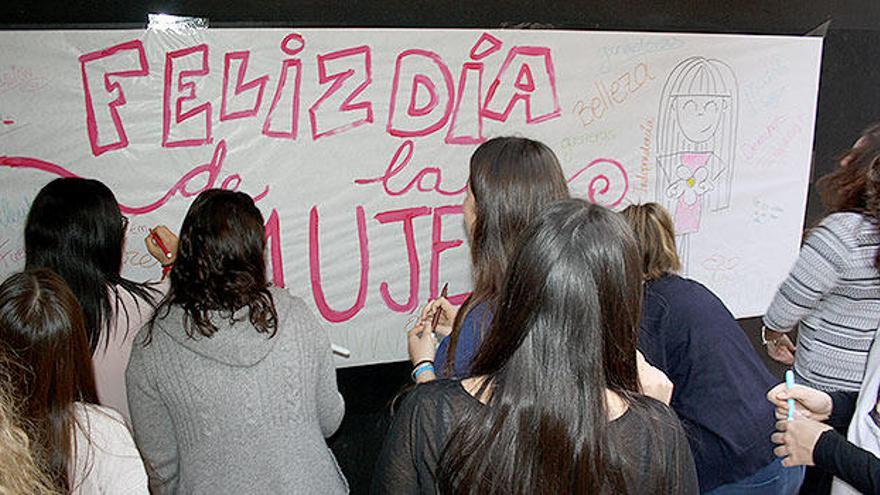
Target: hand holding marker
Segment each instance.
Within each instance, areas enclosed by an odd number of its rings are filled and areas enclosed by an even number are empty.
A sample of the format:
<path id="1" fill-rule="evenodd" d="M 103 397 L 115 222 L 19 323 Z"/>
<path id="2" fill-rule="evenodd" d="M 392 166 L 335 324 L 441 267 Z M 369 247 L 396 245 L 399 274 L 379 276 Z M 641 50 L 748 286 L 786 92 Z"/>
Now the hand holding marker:
<path id="1" fill-rule="evenodd" d="M 149 230 L 150 236 L 155 244 L 161 249 L 164 254 L 166 258 L 170 259 L 172 258 L 172 254 L 168 248 L 166 247 L 164 243 L 156 232 L 154 228 Z"/>
<path id="2" fill-rule="evenodd" d="M 792 397 L 787 400 L 788 413 L 787 411 L 787 420 L 794 420 L 795 405 L 795 401 Z M 787 370 L 785 374 L 786 386 L 787 390 L 791 390 L 794 385 L 794 376 L 792 370 Z"/>

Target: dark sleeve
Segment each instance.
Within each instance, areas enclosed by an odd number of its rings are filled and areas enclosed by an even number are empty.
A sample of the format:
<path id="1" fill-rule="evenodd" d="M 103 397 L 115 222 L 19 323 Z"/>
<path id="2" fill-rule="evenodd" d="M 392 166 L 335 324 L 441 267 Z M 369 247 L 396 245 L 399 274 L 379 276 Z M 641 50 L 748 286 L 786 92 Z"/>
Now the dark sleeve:
<path id="1" fill-rule="evenodd" d="M 433 473 L 436 468 L 436 458 L 426 444 L 431 445 L 432 432 L 436 430 L 436 425 L 430 425 L 435 406 L 426 396 L 425 390 L 433 384 L 418 385 L 404 400 L 393 419 L 378 459 L 372 481 L 371 494 L 393 494 L 434 493 L 434 485 Z"/>
<path id="2" fill-rule="evenodd" d="M 670 462 L 667 468 L 667 478 L 669 481 L 669 490 L 665 493 L 672 493 L 684 495 L 695 495 L 699 494 L 699 486 L 696 469 L 691 450 L 685 433 L 681 425 L 677 425 L 672 443 L 672 450 L 670 458 Z"/>
<path id="3" fill-rule="evenodd" d="M 847 428 L 855 412 L 858 395 L 858 392 L 836 391 L 838 392 L 828 392 L 832 399 L 832 412 L 826 423 L 836 428 Z"/>
<path id="4" fill-rule="evenodd" d="M 638 344 L 638 348 L 643 354 L 648 363 L 668 374 L 668 363 L 665 345 L 664 328 L 667 323 L 668 313 L 665 301 L 652 291 L 646 290 L 644 296 Z"/>
<path id="5" fill-rule="evenodd" d="M 880 493 L 880 460 L 875 455 L 848 442 L 846 438 L 833 430 L 828 430 L 820 435 L 813 452 L 813 459 L 816 466 L 848 483 L 857 490 L 863 493 L 870 494 Z"/>

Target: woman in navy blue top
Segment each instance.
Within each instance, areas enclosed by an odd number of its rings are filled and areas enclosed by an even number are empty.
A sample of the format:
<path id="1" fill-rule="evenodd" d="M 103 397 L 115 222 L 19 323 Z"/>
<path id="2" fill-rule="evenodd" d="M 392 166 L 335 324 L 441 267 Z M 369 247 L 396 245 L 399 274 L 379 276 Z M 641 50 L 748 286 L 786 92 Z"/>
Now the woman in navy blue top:
<path id="1" fill-rule="evenodd" d="M 675 275 L 681 266 L 675 247 L 674 228 L 669 214 L 657 203 L 629 206 L 623 212 L 634 231 L 642 253 L 643 270 L 646 280 L 639 342 L 638 346 L 650 363 L 666 373 L 675 386 L 671 404 L 685 427 L 696 465 L 701 492 L 717 493 L 764 493 L 783 494 L 796 493 L 803 476 L 802 468 L 784 468 L 775 457 L 770 436 L 775 429 L 774 410 L 764 399 L 767 390 L 777 383 L 760 359 L 736 320 L 718 297 L 700 283 Z"/>
<path id="2" fill-rule="evenodd" d="M 515 137 L 498 137 L 479 145 L 471 157 L 467 193 L 463 206 L 464 222 L 469 239 L 473 279 L 473 292 L 459 309 L 443 297 L 431 302 L 423 309 L 420 321 L 408 335 L 409 355 L 414 365 L 413 376 L 417 382 L 432 381 L 436 376 L 459 378 L 468 377 L 470 365 L 491 322 L 494 300 L 501 291 L 504 274 L 520 235 L 534 218 L 550 203 L 569 196 L 566 180 L 556 156 L 546 145 L 530 139 Z M 435 352 L 435 336 L 429 331 L 422 331 L 425 323 L 431 323 L 436 311 L 440 311 L 436 337 L 443 339 Z"/>

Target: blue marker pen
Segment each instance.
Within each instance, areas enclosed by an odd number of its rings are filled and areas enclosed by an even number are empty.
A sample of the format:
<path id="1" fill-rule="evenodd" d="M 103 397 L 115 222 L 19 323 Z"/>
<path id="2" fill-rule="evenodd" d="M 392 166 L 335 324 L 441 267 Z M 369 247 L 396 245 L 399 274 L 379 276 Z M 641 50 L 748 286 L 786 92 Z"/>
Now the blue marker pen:
<path id="1" fill-rule="evenodd" d="M 786 386 L 787 390 L 791 390 L 794 385 L 794 375 L 792 370 L 787 370 L 785 374 Z M 787 401 L 788 408 L 787 419 L 790 420 L 794 419 L 795 404 L 795 400 L 790 397 Z"/>

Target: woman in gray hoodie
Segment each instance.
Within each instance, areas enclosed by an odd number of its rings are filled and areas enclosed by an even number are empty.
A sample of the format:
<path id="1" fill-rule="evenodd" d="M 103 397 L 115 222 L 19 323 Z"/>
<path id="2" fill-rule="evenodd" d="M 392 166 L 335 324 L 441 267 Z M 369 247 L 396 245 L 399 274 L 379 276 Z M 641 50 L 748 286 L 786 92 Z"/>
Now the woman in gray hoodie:
<path id="1" fill-rule="evenodd" d="M 209 189 L 198 196 L 184 219 L 176 263 L 170 274 L 170 289 L 151 322 L 141 330 L 134 344 L 126 376 L 134 437 L 147 465 L 151 488 L 155 493 L 256 494 L 295 493 L 346 493 L 349 488 L 324 439 L 336 431 L 344 414 L 344 401 L 338 392 L 329 339 L 303 301 L 269 285 L 266 277 L 264 220 L 251 198 L 243 193 Z"/>

